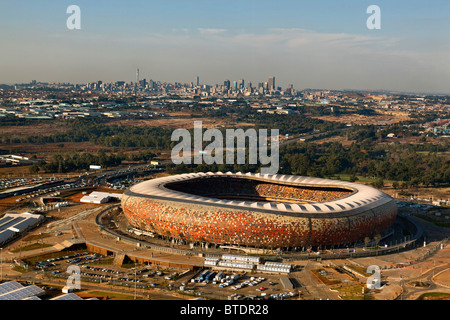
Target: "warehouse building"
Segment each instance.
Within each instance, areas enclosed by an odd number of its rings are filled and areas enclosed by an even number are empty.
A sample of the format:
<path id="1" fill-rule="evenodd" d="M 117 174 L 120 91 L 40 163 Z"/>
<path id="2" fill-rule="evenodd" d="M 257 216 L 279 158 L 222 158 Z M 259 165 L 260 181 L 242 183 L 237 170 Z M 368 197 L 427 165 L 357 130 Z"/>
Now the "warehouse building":
<path id="1" fill-rule="evenodd" d="M 12 240 L 19 236 L 23 232 L 28 230 L 35 226 L 39 223 L 44 220 L 44 216 L 37 214 L 27 213 L 15 214 L 5 214 L 0 220 L 0 245 Z"/>

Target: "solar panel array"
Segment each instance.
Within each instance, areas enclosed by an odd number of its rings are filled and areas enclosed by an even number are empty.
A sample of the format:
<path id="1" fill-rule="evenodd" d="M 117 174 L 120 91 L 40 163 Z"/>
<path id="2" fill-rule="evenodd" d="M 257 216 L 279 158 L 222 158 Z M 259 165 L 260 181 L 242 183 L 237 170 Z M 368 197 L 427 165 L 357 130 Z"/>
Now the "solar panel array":
<path id="1" fill-rule="evenodd" d="M 11 239 L 19 233 L 25 231 L 30 227 L 38 223 L 42 219 L 42 216 L 28 213 L 24 213 L 22 214 L 7 214 L 0 219 L 0 244 L 4 243 Z"/>
<path id="2" fill-rule="evenodd" d="M 82 298 L 77 295 L 73 293 L 69 293 L 50 299 L 53 300 L 83 300 L 83 298 Z"/>
<path id="3" fill-rule="evenodd" d="M 7 282 L 0 284 L 0 295 L 1 295 L 23 287 L 19 282 L 15 281 L 11 281 Z"/>
<path id="4" fill-rule="evenodd" d="M 9 216 L 4 216 L 4 217 L 0 219 L 0 227 L 5 223 L 13 219 L 15 217 Z"/>
<path id="5" fill-rule="evenodd" d="M 14 290 L 4 293 L 0 296 L 0 300 L 21 300 L 34 296 L 38 296 L 44 294 L 45 292 L 44 290 L 35 285 L 31 285 L 29 286 L 23 286 Z"/>
<path id="6" fill-rule="evenodd" d="M 39 297 L 35 296 L 30 296 L 32 297 L 28 297 L 21 300 L 41 300 Z"/>
<path id="7" fill-rule="evenodd" d="M 1 244 L 7 241 L 16 235 L 16 232 L 7 229 L 1 232 L 0 233 L 0 244 Z"/>
<path id="8" fill-rule="evenodd" d="M 38 286 L 34 285 L 25 286 L 16 281 L 8 281 L 0 284 L 0 301 L 3 300 L 41 300 L 39 297 L 45 294 L 45 291 Z M 68 294 L 64 294 L 51 299 L 49 300 L 85 300 L 74 293 L 70 293 Z M 99 300 L 96 298 L 90 298 L 89 300 Z"/>
<path id="9" fill-rule="evenodd" d="M 17 217 L 6 223 L 1 226 L 0 227 L 3 230 L 8 228 L 24 220 L 25 220 L 25 218 L 19 217 Z"/>

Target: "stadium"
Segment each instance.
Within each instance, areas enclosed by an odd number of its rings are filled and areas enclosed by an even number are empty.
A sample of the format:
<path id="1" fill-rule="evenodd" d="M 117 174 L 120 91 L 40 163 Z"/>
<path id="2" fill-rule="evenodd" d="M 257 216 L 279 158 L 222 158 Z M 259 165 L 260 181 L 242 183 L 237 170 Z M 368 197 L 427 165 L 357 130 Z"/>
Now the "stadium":
<path id="1" fill-rule="evenodd" d="M 347 245 L 386 233 L 390 228 L 397 216 L 397 207 L 395 201 L 386 194 L 369 186 L 348 182 L 317 178 L 289 175 L 265 175 L 249 173 L 214 173 L 208 172 L 176 175 L 144 181 L 133 186 L 124 192 L 121 203 L 124 214 L 128 222 L 135 228 L 169 239 L 176 239 L 191 243 L 255 247 L 260 248 L 310 248 Z"/>

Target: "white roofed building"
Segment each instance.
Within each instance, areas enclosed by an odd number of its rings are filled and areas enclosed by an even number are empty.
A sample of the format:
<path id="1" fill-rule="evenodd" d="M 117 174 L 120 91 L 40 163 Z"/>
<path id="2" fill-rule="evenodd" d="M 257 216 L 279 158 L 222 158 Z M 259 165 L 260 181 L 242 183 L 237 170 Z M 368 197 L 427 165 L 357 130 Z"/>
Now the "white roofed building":
<path id="1" fill-rule="evenodd" d="M 94 191 L 90 194 L 82 197 L 79 202 L 88 203 L 100 204 L 109 202 L 113 200 L 121 200 L 122 194 L 118 193 L 111 193 Z"/>

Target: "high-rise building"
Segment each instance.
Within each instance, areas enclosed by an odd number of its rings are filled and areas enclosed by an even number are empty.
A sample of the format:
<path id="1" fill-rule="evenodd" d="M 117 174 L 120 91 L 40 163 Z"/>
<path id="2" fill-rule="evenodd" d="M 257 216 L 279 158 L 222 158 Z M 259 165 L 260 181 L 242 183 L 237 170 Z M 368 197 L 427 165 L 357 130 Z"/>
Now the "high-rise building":
<path id="1" fill-rule="evenodd" d="M 136 71 L 136 83 L 139 83 L 139 68 L 137 68 Z"/>
<path id="2" fill-rule="evenodd" d="M 199 86 L 199 76 L 197 76 L 196 79 L 196 85 Z"/>
<path id="3" fill-rule="evenodd" d="M 244 79 L 240 79 L 239 81 L 238 79 L 238 89 L 243 89 L 244 87 Z"/>
<path id="4" fill-rule="evenodd" d="M 275 90 L 275 78 L 276 77 L 272 76 L 268 78 L 268 90 L 273 91 L 271 90 Z"/>
<path id="5" fill-rule="evenodd" d="M 224 88 L 227 90 L 231 89 L 230 88 L 230 80 L 225 80 L 224 83 Z"/>

